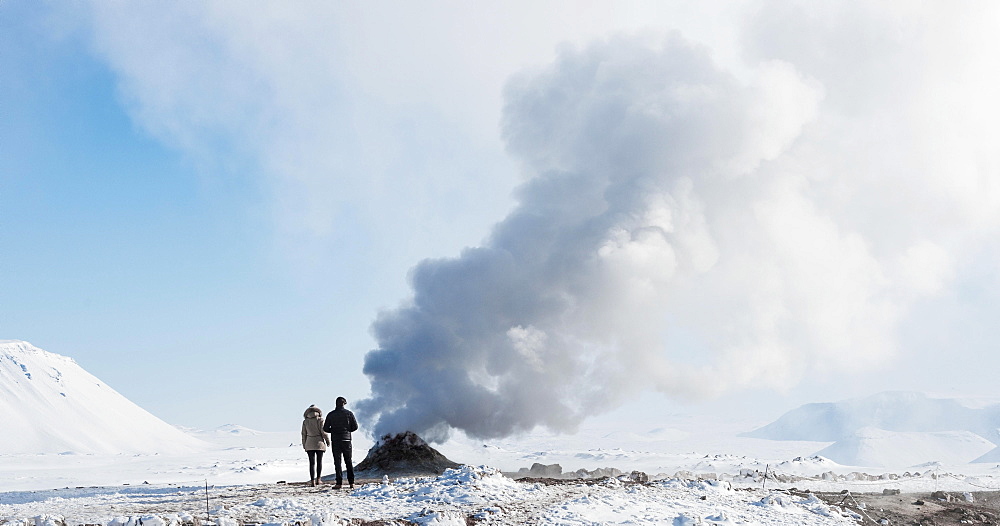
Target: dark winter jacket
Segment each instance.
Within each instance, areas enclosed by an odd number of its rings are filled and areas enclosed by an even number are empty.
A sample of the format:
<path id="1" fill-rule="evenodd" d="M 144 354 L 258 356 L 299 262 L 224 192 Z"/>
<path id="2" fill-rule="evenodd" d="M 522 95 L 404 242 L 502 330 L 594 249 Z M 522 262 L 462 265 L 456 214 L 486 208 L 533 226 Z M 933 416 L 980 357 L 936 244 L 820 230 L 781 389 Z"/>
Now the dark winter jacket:
<path id="1" fill-rule="evenodd" d="M 358 430 L 358 425 L 353 413 L 345 408 L 340 407 L 328 413 L 323 428 L 323 430 L 329 433 L 332 441 L 351 441 L 351 432 Z"/>

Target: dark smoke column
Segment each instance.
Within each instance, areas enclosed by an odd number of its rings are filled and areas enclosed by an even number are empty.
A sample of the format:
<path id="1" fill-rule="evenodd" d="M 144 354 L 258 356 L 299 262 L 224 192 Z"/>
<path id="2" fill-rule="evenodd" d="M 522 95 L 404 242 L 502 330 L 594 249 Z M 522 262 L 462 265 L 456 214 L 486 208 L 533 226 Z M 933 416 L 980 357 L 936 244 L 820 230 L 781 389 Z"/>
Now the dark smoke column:
<path id="1" fill-rule="evenodd" d="M 551 68 L 514 78 L 507 87 L 503 129 L 510 153 L 521 159 L 528 179 L 517 192 L 518 206 L 496 226 L 485 243 L 454 258 L 421 261 L 412 271 L 413 299 L 396 309 L 380 313 L 372 327 L 379 347 L 367 354 L 364 369 L 372 384 L 372 397 L 359 403 L 359 414 L 373 417 L 375 436 L 410 430 L 433 442 L 443 441 L 454 427 L 478 438 L 496 438 L 540 426 L 571 432 L 584 417 L 613 408 L 638 389 L 675 384 L 680 376 L 663 356 L 662 322 L 670 313 L 671 289 L 676 278 L 709 272 L 719 256 L 698 192 L 704 180 L 710 183 L 753 169 L 767 154 L 754 110 L 760 94 L 716 68 L 705 51 L 674 36 L 653 47 L 633 39 L 614 39 L 579 50 L 565 50 Z"/>

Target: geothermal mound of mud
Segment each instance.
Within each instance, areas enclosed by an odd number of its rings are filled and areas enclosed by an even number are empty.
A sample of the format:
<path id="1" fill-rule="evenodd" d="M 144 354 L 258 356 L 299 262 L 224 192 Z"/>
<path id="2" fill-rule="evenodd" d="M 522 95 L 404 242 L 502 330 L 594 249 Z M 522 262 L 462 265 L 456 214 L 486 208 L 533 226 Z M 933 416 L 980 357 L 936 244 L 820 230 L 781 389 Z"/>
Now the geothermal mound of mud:
<path id="1" fill-rule="evenodd" d="M 354 468 L 360 476 L 373 477 L 389 476 L 442 474 L 446 469 L 459 467 L 459 464 L 448 459 L 442 454 L 430 446 L 426 442 L 413 432 L 408 431 L 394 436 L 388 435 L 383 436 L 369 451 L 365 459 Z"/>

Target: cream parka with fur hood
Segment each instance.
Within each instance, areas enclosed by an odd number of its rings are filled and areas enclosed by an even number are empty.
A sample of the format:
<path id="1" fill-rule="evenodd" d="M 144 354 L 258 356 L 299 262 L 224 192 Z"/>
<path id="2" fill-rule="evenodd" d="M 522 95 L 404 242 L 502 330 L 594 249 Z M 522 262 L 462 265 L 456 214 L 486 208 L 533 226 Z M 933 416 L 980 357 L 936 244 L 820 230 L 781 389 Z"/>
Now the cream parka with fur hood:
<path id="1" fill-rule="evenodd" d="M 323 424 L 323 414 L 321 410 L 314 406 L 310 406 L 304 413 L 304 419 L 301 430 L 302 442 L 303 448 L 308 451 L 312 450 L 325 451 L 330 443 L 329 435 L 322 430 Z"/>

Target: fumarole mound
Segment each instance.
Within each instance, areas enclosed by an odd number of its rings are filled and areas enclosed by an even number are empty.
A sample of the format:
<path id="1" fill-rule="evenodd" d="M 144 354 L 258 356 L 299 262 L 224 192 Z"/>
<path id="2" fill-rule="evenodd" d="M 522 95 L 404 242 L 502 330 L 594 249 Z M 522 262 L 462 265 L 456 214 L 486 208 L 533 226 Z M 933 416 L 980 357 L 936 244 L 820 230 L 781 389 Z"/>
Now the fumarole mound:
<path id="1" fill-rule="evenodd" d="M 459 467 L 459 464 L 450 460 L 429 445 L 415 433 L 407 431 L 391 436 L 387 434 L 377 441 L 369 451 L 365 459 L 355 467 L 355 471 L 361 476 L 369 477 L 416 475 L 442 474 L 446 469 Z"/>

